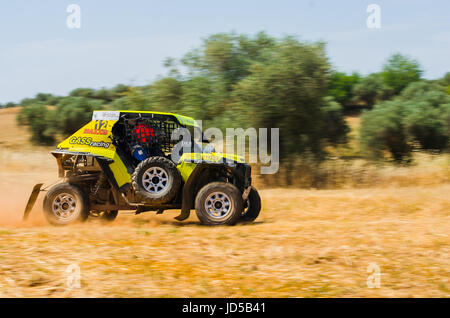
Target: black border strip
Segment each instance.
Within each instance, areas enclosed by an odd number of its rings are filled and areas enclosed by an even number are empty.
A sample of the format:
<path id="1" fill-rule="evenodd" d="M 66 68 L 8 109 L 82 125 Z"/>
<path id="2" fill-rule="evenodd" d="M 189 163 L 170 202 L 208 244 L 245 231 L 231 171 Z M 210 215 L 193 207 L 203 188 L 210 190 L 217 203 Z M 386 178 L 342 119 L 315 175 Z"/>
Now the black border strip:
<path id="1" fill-rule="evenodd" d="M 100 298 L 52 299 L 36 299 L 0 299 L 0 305 L 4 311 L 9 307 L 14 311 L 15 315 L 22 310 L 40 309 L 44 306 L 50 308 L 52 312 L 58 312 L 69 308 L 71 315 L 77 313 L 86 314 L 86 306 L 91 306 L 89 314 L 96 310 L 103 314 L 108 310 L 116 311 L 122 309 L 127 312 L 146 312 L 150 315 L 156 311 L 170 316 L 174 315 L 179 316 L 190 315 L 210 317 L 233 317 L 237 315 L 248 315 L 261 316 L 268 315 L 273 316 L 287 313 L 286 317 L 316 316 L 330 312 L 332 317 L 339 313 L 361 317 L 379 315 L 383 318 L 387 314 L 392 314 L 394 310 L 400 310 L 402 318 L 409 311 L 416 311 L 417 306 L 426 306 L 428 312 L 438 313 L 440 308 L 447 309 L 450 303 L 449 299 L 376 299 L 365 299 L 359 298 L 355 299 L 295 298 L 282 299 L 278 298 L 225 298 L 142 298 L 126 298 L 118 299 L 112 298 L 104 299 Z M 197 312 L 200 305 L 205 309 L 209 306 L 215 306 L 214 314 L 209 311 Z M 258 312 L 254 308 L 259 308 Z"/>

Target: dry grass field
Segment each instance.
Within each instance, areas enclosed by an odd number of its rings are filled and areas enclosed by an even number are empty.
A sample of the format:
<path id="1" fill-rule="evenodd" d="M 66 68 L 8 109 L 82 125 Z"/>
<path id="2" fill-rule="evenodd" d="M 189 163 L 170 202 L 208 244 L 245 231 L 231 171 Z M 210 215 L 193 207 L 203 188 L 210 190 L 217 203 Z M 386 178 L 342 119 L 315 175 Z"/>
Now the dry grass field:
<path id="1" fill-rule="evenodd" d="M 0 297 L 307 297 L 450 297 L 450 291 L 450 230 L 450 185 L 448 181 L 448 166 L 441 159 L 439 168 L 429 163 L 422 169 L 420 165 L 410 170 L 389 169 L 384 172 L 397 177 L 389 182 L 389 178 L 370 187 L 329 190 L 307 190 L 280 188 L 265 188 L 261 190 L 263 209 L 260 217 L 254 224 L 241 224 L 231 227 L 201 227 L 194 213 L 184 222 L 174 221 L 175 211 L 168 211 L 161 215 L 150 213 L 137 215 L 122 213 L 114 223 L 106 225 L 91 219 L 85 223 L 61 228 L 49 226 L 43 218 L 40 200 L 26 223 L 21 218 L 31 187 L 40 180 L 49 184 L 56 179 L 56 165 L 48 150 L 31 146 L 17 147 L 18 142 L 26 142 L 27 135 L 18 135 L 13 119 L 15 110 L 1 110 L 0 118 Z M 373 263 L 380 267 L 381 275 L 379 288 L 367 288 L 368 266 Z M 71 265 L 80 269 L 80 288 L 66 289 L 70 276 L 66 270 Z M 426 178 L 426 168 L 434 172 Z"/>

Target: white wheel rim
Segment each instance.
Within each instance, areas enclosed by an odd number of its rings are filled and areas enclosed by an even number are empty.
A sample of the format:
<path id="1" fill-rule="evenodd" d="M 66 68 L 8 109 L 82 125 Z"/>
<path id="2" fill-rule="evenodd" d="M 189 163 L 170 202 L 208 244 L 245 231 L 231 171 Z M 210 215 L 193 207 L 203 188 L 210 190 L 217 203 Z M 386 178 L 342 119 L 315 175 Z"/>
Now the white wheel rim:
<path id="1" fill-rule="evenodd" d="M 229 196 L 222 192 L 213 192 L 207 196 L 206 200 L 204 205 L 207 212 L 210 216 L 216 219 L 221 219 L 225 217 L 229 214 L 232 209 L 232 202 Z"/>
<path id="2" fill-rule="evenodd" d="M 142 182 L 144 187 L 147 192 L 154 194 L 158 194 L 166 190 L 167 186 L 168 188 L 169 180 L 168 173 L 163 168 L 157 167 L 152 167 L 145 171 L 142 178 Z"/>
<path id="3" fill-rule="evenodd" d="M 52 210 L 54 214 L 58 219 L 65 220 L 69 220 L 75 217 L 76 216 L 76 212 L 77 204 L 75 197 L 73 195 L 66 193 L 62 193 L 58 195 L 57 195 L 53 201 L 52 206 Z"/>

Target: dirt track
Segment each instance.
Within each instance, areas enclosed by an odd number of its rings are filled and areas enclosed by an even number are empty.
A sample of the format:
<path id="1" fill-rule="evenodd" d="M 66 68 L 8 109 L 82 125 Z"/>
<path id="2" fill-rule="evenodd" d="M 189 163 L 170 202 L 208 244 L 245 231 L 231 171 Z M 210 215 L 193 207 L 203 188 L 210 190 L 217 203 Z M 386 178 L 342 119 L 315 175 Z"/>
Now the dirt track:
<path id="1" fill-rule="evenodd" d="M 150 213 L 138 216 L 121 214 L 113 224 L 107 225 L 91 220 L 86 223 L 62 228 L 50 227 L 43 218 L 40 204 L 33 210 L 31 220 L 25 223 L 19 221 L 34 180 L 51 179 L 54 172 L 44 169 L 42 173 L 9 170 L 1 172 L 0 269 L 0 290 L 3 296 L 35 296 L 174 297 L 226 297 L 239 296 L 252 297 L 265 296 L 270 297 L 391 296 L 449 296 L 449 237 L 450 186 L 380 189 L 323 191 L 275 189 L 262 191 L 263 207 L 262 216 L 255 224 L 230 227 L 205 227 L 199 225 L 194 213 L 189 220 L 181 223 L 174 220 L 175 210 L 159 216 Z M 381 268 L 381 288 L 371 290 L 365 285 L 369 274 L 365 271 L 370 263 L 375 263 Z M 81 286 L 70 291 L 66 290 L 67 275 L 65 271 L 73 263 L 81 269 Z"/>
<path id="2" fill-rule="evenodd" d="M 175 211 L 170 211 L 159 217 L 151 213 L 137 216 L 122 214 L 109 226 L 93 220 L 77 225 L 60 228 L 50 227 L 43 218 L 39 201 L 26 224 L 21 221 L 22 212 L 32 186 L 39 181 L 51 182 L 56 177 L 56 166 L 51 156 L 45 151 L 32 148 L 18 151 L 0 147 L 0 296 L 9 297 L 296 297 L 389 297 L 450 296 L 449 268 L 450 240 L 448 235 L 450 227 L 450 184 L 426 186 L 336 190 L 265 189 L 261 191 L 263 202 L 262 214 L 257 223 L 230 227 L 205 227 L 199 225 L 194 213 L 188 221 L 180 222 L 174 221 Z M 367 267 L 374 262 L 381 270 L 380 288 L 367 288 Z M 67 284 L 80 268 L 80 288 L 67 289 Z M 72 272 L 71 277 L 66 271 L 69 265 Z"/>

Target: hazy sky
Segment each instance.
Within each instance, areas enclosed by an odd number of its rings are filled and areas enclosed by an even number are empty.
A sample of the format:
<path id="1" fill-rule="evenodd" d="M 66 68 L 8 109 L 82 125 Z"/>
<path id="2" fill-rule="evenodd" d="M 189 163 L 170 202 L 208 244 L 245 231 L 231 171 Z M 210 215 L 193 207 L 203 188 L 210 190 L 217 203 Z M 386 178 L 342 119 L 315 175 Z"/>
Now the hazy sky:
<path id="1" fill-rule="evenodd" d="M 253 34 L 263 30 L 273 36 L 296 35 L 302 40 L 316 41 L 321 40 L 327 42 L 327 51 L 333 65 L 344 72 L 357 71 L 365 74 L 379 70 L 388 56 L 395 52 L 401 52 L 417 59 L 425 71 L 425 78 L 438 78 L 450 70 L 450 0 L 421 1 L 415 0 L 365 1 L 359 0 L 327 1 L 288 1 L 240 0 L 214 1 L 195 0 L 137 1 L 70 0 L 12 1 L 0 0 L 0 103 L 31 97 L 40 92 L 66 94 L 76 87 L 111 87 L 118 83 L 133 84 L 148 84 L 158 76 L 165 73 L 162 63 L 167 56 L 180 57 L 190 49 L 199 46 L 202 38 L 214 33 L 233 31 L 240 33 Z M 381 6 L 381 29 L 370 29 L 366 27 L 367 6 L 373 3 Z M 68 4 L 77 3 L 81 8 L 81 29 L 69 29 L 66 24 Z"/>

